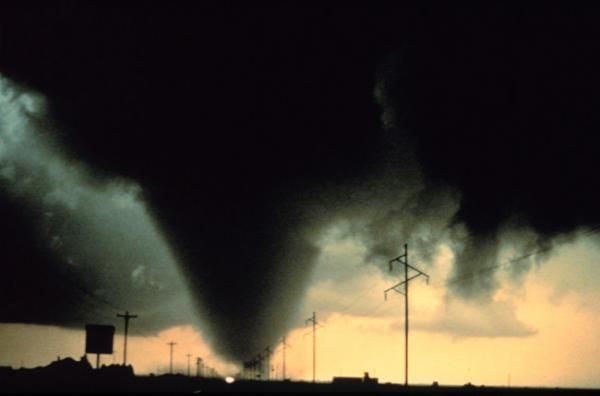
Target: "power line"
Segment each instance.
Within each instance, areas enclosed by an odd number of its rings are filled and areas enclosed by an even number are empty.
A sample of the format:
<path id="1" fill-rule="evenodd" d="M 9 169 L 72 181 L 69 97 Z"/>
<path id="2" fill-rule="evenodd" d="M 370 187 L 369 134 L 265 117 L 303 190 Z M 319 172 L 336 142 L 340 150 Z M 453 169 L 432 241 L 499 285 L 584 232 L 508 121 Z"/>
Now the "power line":
<path id="1" fill-rule="evenodd" d="M 87 301 L 91 305 L 93 305 L 97 308 L 103 307 L 103 309 L 110 308 L 111 313 L 115 310 L 119 311 L 123 310 L 122 307 L 118 306 L 112 302 L 97 295 L 91 292 L 86 288 L 79 282 L 73 279 L 73 277 L 64 269 L 57 267 L 57 271 L 48 270 L 45 274 L 53 277 L 58 280 L 63 281 L 67 281 L 73 288 L 72 290 L 76 291 L 82 295 Z"/>
<path id="2" fill-rule="evenodd" d="M 378 280 L 372 282 L 369 286 L 363 288 L 361 293 L 358 294 L 357 297 L 352 300 L 349 304 L 345 305 L 342 309 L 337 311 L 339 313 L 345 313 L 349 311 L 354 305 L 360 301 L 362 297 L 363 297 L 368 293 L 374 290 L 379 287 L 379 283 Z"/>
<path id="3" fill-rule="evenodd" d="M 517 257 L 506 260 L 504 262 L 494 265 L 484 267 L 475 271 L 472 271 L 464 275 L 459 278 L 453 279 L 444 283 L 439 283 L 435 286 L 450 286 L 473 278 L 481 274 L 505 267 L 536 255 L 542 253 L 548 252 L 558 247 L 573 242 L 570 240 L 564 240 L 566 241 L 558 242 L 553 244 L 530 252 Z M 581 232 L 580 235 L 587 236 L 600 233 L 600 224 L 589 227 L 587 230 Z"/>

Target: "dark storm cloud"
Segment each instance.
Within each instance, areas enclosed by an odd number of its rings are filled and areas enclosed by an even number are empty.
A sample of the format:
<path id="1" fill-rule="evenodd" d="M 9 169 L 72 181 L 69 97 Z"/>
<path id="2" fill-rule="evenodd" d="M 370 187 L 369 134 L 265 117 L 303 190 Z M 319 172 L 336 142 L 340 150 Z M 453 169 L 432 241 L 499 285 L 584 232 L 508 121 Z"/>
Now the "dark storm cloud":
<path id="1" fill-rule="evenodd" d="M 528 17 L 519 11 L 500 8 L 492 12 L 474 13 L 453 12 L 441 15 L 433 13 L 422 24 L 413 46 L 406 47 L 384 64 L 378 95 L 383 106 L 384 123 L 411 144 L 423 172 L 425 185 L 443 183 L 457 189 L 460 195 L 459 209 L 452 223 L 467 227 L 457 241 L 455 275 L 457 279 L 482 269 L 497 267 L 502 240 L 514 246 L 518 254 L 539 251 L 538 260 L 551 253 L 549 246 L 581 227 L 598 224 L 600 217 L 597 204 L 600 192 L 597 170 L 600 166 L 597 106 L 600 80 L 597 72 L 598 28 L 592 16 L 562 16 L 558 13 Z M 494 288 L 493 271 L 483 271 L 470 282 L 457 284 L 455 288 L 464 295 L 475 295 Z M 515 274 L 528 267 L 526 259 L 514 265 Z M 524 240 L 509 234 L 533 230 Z"/>
<path id="2" fill-rule="evenodd" d="M 585 75 L 593 83 L 592 68 L 584 69 L 590 48 L 579 44 L 565 55 L 583 66 L 581 70 L 562 59 L 551 41 L 533 35 L 520 37 L 500 23 L 497 32 L 484 21 L 435 20 L 401 11 L 315 8 L 151 8 L 135 10 L 63 7 L 9 10 L 0 25 L 3 73 L 44 93 L 69 148 L 66 158 L 83 161 L 99 180 L 132 179 L 143 188 L 145 204 L 174 254 L 217 351 L 236 359 L 246 359 L 275 342 L 293 318 L 319 251 L 319 239 L 326 228 L 345 218 L 368 248 L 366 259 L 385 262 L 407 241 L 418 260 L 429 261 L 441 241 L 449 241 L 458 253 L 457 276 L 493 263 L 498 256 L 499 227 L 513 215 L 548 237 L 595 220 L 590 210 L 598 182 L 579 170 L 596 166 L 595 138 L 579 120 L 586 119 L 593 125 L 593 107 L 575 93 L 593 93 L 582 86 Z M 88 246 L 98 239 L 106 246 L 111 246 L 110 225 L 98 226 L 98 235 L 79 235 L 71 217 L 64 217 L 73 246 Z M 159 281 L 148 267 L 131 267 L 134 284 L 158 285 Z M 13 215 L 12 225 L 26 229 L 40 219 L 23 220 L 29 213 L 18 205 L 4 202 L 1 210 L 10 213 L 16 205 L 23 216 Z M 49 296 L 65 317 L 71 315 L 70 296 Z M 107 214 L 93 208 L 84 222 L 97 225 Z M 11 254 L 24 260 L 28 243 L 20 242 Z M 35 285 L 51 291 L 53 282 L 35 276 Z M 9 269 L 9 275 L 19 274 L 21 285 L 28 281 L 23 269 Z M 482 279 L 475 288 L 493 287 L 492 277 Z M 398 61 L 381 62 L 390 51 L 398 54 Z M 111 259 L 124 259 L 120 252 L 106 252 Z M 110 224 L 127 228 L 126 217 Z M 39 260 L 43 247 L 28 260 Z M 38 313 L 22 320 L 40 321 Z"/>
<path id="3" fill-rule="evenodd" d="M 50 116 L 45 112 L 46 104 L 44 98 L 0 76 L 0 181 L 2 188 L 2 211 L 8 215 L 4 217 L 2 236 L 6 247 L 3 252 L 2 300 L 9 302 L 0 317 L 5 321 L 67 324 L 80 327 L 88 321 L 114 322 L 116 310 L 129 309 L 140 313 L 139 327 L 134 332 L 155 332 L 169 325 L 190 322 L 189 304 L 173 256 L 147 210 L 139 186 L 129 181 L 114 179 L 99 179 L 82 164 L 67 157 L 52 132 Z M 176 301 L 182 306 L 174 311 L 171 304 Z"/>

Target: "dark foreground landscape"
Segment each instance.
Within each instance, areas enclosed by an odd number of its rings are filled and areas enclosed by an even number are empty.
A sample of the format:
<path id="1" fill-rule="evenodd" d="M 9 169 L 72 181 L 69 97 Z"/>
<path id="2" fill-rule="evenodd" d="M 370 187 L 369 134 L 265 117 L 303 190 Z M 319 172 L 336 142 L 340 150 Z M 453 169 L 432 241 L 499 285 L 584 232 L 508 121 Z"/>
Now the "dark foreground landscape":
<path id="1" fill-rule="evenodd" d="M 45 367 L 30 369 L 14 369 L 0 366 L 0 393 L 58 392 L 95 393 L 154 393 L 158 392 L 175 393 L 191 393 L 252 392 L 256 393 L 275 392 L 319 393 L 338 392 L 364 392 L 371 393 L 394 392 L 405 395 L 600 395 L 600 390 L 586 389 L 546 388 L 488 387 L 468 384 L 463 386 L 446 386 L 434 384 L 430 386 L 411 386 L 407 387 L 397 384 L 380 384 L 375 381 L 361 378 L 338 378 L 328 383 L 317 383 L 289 381 L 272 381 L 238 380 L 228 384 L 224 379 L 216 378 L 191 377 L 182 375 L 136 376 L 131 366 L 113 365 L 94 370 L 87 361 L 78 361 L 68 358 L 52 363 Z"/>

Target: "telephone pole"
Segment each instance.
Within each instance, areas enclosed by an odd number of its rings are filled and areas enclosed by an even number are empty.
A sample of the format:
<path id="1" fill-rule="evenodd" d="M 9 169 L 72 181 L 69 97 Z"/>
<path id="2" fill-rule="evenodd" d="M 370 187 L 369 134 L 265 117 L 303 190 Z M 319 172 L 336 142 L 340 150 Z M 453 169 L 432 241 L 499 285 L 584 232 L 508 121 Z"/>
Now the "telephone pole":
<path id="1" fill-rule="evenodd" d="M 268 379 L 268 369 L 266 373 L 265 371 L 265 359 L 268 359 L 268 355 L 263 355 L 261 351 L 253 360 L 254 364 L 256 373 L 256 378 L 263 380 Z"/>
<path id="2" fill-rule="evenodd" d="M 286 337 L 285 334 L 282 338 L 282 380 L 285 380 L 286 378 L 286 347 L 289 346 L 286 342 Z"/>
<path id="3" fill-rule="evenodd" d="M 202 358 L 198 357 L 197 356 L 196 363 L 196 376 L 199 377 L 200 375 L 202 362 Z"/>
<path id="4" fill-rule="evenodd" d="M 172 374 L 173 374 L 173 348 L 176 343 L 174 342 L 170 342 L 166 344 L 169 345 L 170 349 L 170 363 L 169 368 L 170 366 L 169 373 Z"/>
<path id="5" fill-rule="evenodd" d="M 251 370 L 250 372 L 251 376 L 251 379 L 260 379 L 261 377 L 261 360 L 260 355 L 256 355 L 249 363 L 249 366 Z"/>
<path id="6" fill-rule="evenodd" d="M 187 355 L 186 353 L 187 361 L 187 376 L 190 376 L 190 359 L 192 355 L 188 353 Z"/>
<path id="7" fill-rule="evenodd" d="M 316 320 L 316 314 L 314 311 L 312 317 L 308 318 L 305 323 L 312 323 L 313 345 L 313 384 L 316 380 L 316 327 L 318 323 Z"/>
<path id="8" fill-rule="evenodd" d="M 265 351 L 265 355 L 264 357 L 266 360 L 267 365 L 266 370 L 266 380 L 270 380 L 271 368 L 271 357 L 273 353 L 272 352 L 270 348 L 271 347 L 266 347 L 264 351 Z"/>
<path id="9" fill-rule="evenodd" d="M 137 318 L 137 315 L 130 315 L 128 311 L 126 311 L 125 314 L 117 314 L 117 317 L 124 318 L 124 342 L 123 361 L 123 365 L 125 366 L 127 362 L 127 342 L 128 334 L 129 320 L 132 319 Z"/>
<path id="10" fill-rule="evenodd" d="M 404 244 L 404 254 L 389 261 L 389 270 L 392 271 L 394 262 L 398 262 L 404 266 L 404 281 L 401 282 L 389 288 L 384 291 L 384 299 L 387 300 L 387 293 L 390 291 L 395 291 L 405 296 L 405 386 L 408 386 L 408 350 L 409 342 L 408 344 L 409 326 L 409 311 L 408 286 L 410 281 L 420 276 L 424 276 L 428 284 L 429 279 L 429 275 L 408 264 L 408 245 Z M 409 278 L 408 274 L 409 268 L 417 273 Z M 397 289 L 402 286 L 404 286 L 404 291 Z"/>

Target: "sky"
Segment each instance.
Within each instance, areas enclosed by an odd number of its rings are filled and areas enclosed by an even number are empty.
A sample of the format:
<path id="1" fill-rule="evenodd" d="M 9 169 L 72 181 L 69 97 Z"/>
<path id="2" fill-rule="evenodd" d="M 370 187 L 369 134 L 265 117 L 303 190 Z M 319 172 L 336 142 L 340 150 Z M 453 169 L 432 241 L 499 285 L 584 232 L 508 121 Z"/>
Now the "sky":
<path id="1" fill-rule="evenodd" d="M 135 8 L 90 3 L 86 6 L 57 2 L 42 6 L 3 6 L 0 18 L 0 215 L 3 219 L 0 290 L 0 365 L 33 367 L 64 356 L 80 357 L 85 323 L 116 324 L 115 355 L 103 357 L 103 363 L 118 362 L 122 324 L 115 314 L 128 311 L 139 315 L 131 324 L 130 359 L 138 373 L 165 372 L 169 341 L 176 342 L 176 369 L 187 370 L 186 353 L 200 357 L 222 374 L 232 374 L 266 348 L 275 349 L 284 334 L 289 344 L 287 371 L 292 378 L 310 380 L 311 341 L 305 319 L 317 312 L 318 379 L 367 372 L 385 382 L 403 382 L 403 296 L 395 293 L 385 301 L 382 292 L 402 279 L 398 265 L 389 273 L 388 264 L 408 244 L 410 263 L 431 276 L 429 284 L 419 277 L 410 284 L 411 357 L 410 382 L 429 383 L 598 387 L 596 349 L 598 294 L 591 282 L 597 269 L 598 186 L 597 32 L 593 9 L 579 14 L 519 7 L 446 8 L 373 6 L 364 8 L 279 6 L 275 7 L 224 6 L 210 3 L 194 6 L 158 5 Z M 275 377 L 281 370 L 279 349 L 273 359 Z"/>
<path id="2" fill-rule="evenodd" d="M 597 388 L 599 319 L 598 314 L 599 293 L 594 283 L 598 270 L 595 264 L 600 254 L 596 237 L 581 236 L 575 243 L 557 248 L 556 254 L 542 266 L 536 267 L 517 285 L 503 272 L 501 286 L 488 304 L 473 304 L 451 297 L 446 285 L 452 264 L 452 252 L 446 247 L 442 247 L 428 273 L 432 276 L 429 284 L 420 279 L 411 284 L 410 382 L 420 384 L 437 383 L 459 385 L 467 383 L 504 386 L 585 387 Z M 303 300 L 297 323 L 286 332 L 286 377 L 298 380 L 312 381 L 312 328 L 302 323 L 316 309 L 318 322 L 322 325 L 317 332 L 317 380 L 327 381 L 336 376 L 361 376 L 366 372 L 384 382 L 402 383 L 404 379 L 404 306 L 401 294 L 383 300 L 383 292 L 402 276 L 389 276 L 383 269 L 384 265 L 366 264 L 358 259 L 365 248 L 352 239 L 340 237 L 340 232 L 334 229 L 323 243 L 324 250 L 314 274 L 315 281 Z M 174 371 L 187 374 L 187 353 L 191 354 L 191 373 L 196 374 L 195 361 L 198 357 L 224 375 L 238 373 L 239 366 L 226 362 L 212 351 L 202 334 L 201 327 L 177 326 L 162 331 L 152 337 L 130 337 L 127 357 L 139 374 L 169 372 L 169 342 L 174 341 Z M 79 359 L 84 349 L 84 331 L 45 326 L 13 324 L 2 326 L 2 365 L 33 367 L 46 364 L 59 356 Z M 121 363 L 122 359 L 122 335 L 116 334 L 113 355 L 102 355 L 101 364 Z M 272 378 L 281 379 L 283 362 L 282 347 L 278 344 L 272 358 Z M 122 329 L 122 324 L 116 321 L 109 322 Z M 88 354 L 91 363 L 96 358 Z M 137 326 L 132 318 L 131 327 Z"/>

